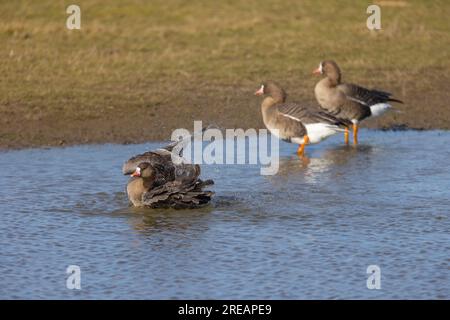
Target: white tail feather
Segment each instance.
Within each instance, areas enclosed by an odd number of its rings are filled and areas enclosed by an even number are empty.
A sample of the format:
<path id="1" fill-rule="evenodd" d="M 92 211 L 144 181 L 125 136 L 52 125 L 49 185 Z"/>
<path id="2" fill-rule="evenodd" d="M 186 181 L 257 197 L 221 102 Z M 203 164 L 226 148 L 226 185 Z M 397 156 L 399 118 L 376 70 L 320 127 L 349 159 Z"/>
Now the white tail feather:
<path id="1" fill-rule="evenodd" d="M 383 114 L 392 107 L 390 106 L 392 105 L 385 103 L 380 103 L 370 106 L 371 112 L 371 117 L 377 117 Z"/>

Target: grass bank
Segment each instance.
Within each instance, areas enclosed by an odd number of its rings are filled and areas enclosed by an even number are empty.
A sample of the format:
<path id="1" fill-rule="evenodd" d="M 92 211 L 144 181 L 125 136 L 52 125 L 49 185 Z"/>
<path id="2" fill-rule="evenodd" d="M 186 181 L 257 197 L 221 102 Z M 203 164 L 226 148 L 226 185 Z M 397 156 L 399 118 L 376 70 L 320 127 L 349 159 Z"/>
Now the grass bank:
<path id="1" fill-rule="evenodd" d="M 313 88 L 317 79 L 310 74 L 321 59 L 333 58 L 342 66 L 345 80 L 391 91 L 405 102 L 400 111 L 366 123 L 370 127 L 389 127 L 393 125 L 405 125 L 412 128 L 450 129 L 449 87 L 450 81 L 450 1 L 380 1 L 382 30 L 371 33 L 366 26 L 368 1 L 262 1 L 258 0 L 190 1 L 181 0 L 75 1 L 81 7 L 81 30 L 66 30 L 66 7 L 74 1 L 46 1 L 0 1 L 0 73 L 0 148 L 103 142 L 137 142 L 168 139 L 173 128 L 192 128 L 192 120 L 199 120 L 225 127 L 263 127 L 257 98 L 252 94 L 262 80 L 273 79 L 284 85 L 293 100 L 313 101 Z"/>

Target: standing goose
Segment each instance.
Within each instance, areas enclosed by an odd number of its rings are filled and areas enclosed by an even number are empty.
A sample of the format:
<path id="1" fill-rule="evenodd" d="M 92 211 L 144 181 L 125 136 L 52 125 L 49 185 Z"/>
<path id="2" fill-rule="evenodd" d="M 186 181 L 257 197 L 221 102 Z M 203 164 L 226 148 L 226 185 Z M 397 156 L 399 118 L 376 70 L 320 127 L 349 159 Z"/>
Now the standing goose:
<path id="1" fill-rule="evenodd" d="M 158 149 L 154 151 L 150 151 L 133 157 L 124 164 L 122 170 L 123 174 L 132 176 L 127 185 L 127 194 L 130 201 L 133 205 L 139 207 L 162 208 L 193 208 L 209 203 L 214 192 L 202 190 L 204 186 L 213 184 L 212 180 L 203 181 L 199 179 L 200 173 L 200 166 L 191 164 L 175 164 L 172 159 L 179 156 L 170 151 L 175 146 L 172 144 L 163 149 Z"/>
<path id="2" fill-rule="evenodd" d="M 341 72 L 336 62 L 332 60 L 328 60 L 320 62 L 319 67 L 313 71 L 313 74 L 322 75 L 326 76 L 316 84 L 314 92 L 317 100 L 321 107 L 331 114 L 341 119 L 347 120 L 353 122 L 353 134 L 354 144 L 358 143 L 358 123 L 369 117 L 377 117 L 392 107 L 388 102 L 393 102 L 404 103 L 400 100 L 391 98 L 391 93 L 382 91 L 369 89 L 353 84 L 341 83 Z M 345 143 L 348 144 L 348 127 L 345 131 Z"/>
<path id="3" fill-rule="evenodd" d="M 286 103 L 286 93 L 279 85 L 272 81 L 267 81 L 261 85 L 260 89 L 255 92 L 256 96 L 266 95 L 262 103 L 261 108 L 264 124 L 270 132 L 279 138 L 285 141 L 300 144 L 296 154 L 303 156 L 306 144 L 312 144 L 317 143 L 338 132 L 345 130 L 340 127 L 345 127 L 350 124 L 345 122 L 315 108 L 309 107 L 292 102 Z"/>

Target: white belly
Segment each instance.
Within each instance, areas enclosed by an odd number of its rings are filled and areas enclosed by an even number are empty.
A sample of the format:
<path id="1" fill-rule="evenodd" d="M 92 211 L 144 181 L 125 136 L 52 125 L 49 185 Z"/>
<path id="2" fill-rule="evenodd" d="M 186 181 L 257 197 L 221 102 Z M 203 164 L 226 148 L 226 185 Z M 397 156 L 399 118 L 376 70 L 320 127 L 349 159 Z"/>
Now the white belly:
<path id="1" fill-rule="evenodd" d="M 332 135 L 333 135 L 339 132 L 345 131 L 337 126 L 328 124 L 320 123 L 316 123 L 314 124 L 308 124 L 304 125 L 306 129 L 309 140 L 309 143 L 313 144 L 318 143 Z M 271 134 L 280 139 L 289 140 L 293 143 L 298 144 L 304 144 L 304 137 L 292 137 L 285 135 L 283 130 L 279 130 L 274 126 L 270 123 L 266 123 L 266 127 L 271 133 Z"/>
<path id="2" fill-rule="evenodd" d="M 309 142 L 312 144 L 318 143 L 327 138 L 339 132 L 344 131 L 344 130 L 336 126 L 322 123 L 317 123 L 315 124 L 309 124 L 305 125 L 309 139 Z"/>

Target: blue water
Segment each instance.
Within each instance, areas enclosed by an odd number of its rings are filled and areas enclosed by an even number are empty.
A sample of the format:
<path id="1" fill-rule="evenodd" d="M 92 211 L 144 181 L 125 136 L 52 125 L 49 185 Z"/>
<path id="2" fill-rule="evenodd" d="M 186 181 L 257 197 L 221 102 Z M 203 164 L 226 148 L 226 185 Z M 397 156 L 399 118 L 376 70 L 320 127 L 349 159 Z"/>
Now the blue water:
<path id="1" fill-rule="evenodd" d="M 450 132 L 384 132 L 363 130 L 358 148 L 342 146 L 342 137 L 334 137 L 319 145 L 307 147 L 309 161 L 299 160 L 295 154 L 296 146 L 281 142 L 281 168 L 276 176 L 261 176 L 258 165 L 211 165 L 202 167 L 202 177 L 215 179 L 213 204 L 199 210 L 173 211 L 129 208 L 125 192 L 126 178 L 121 173 L 121 164 L 131 156 L 162 145 L 158 143 L 139 145 L 98 145 L 0 152 L 0 298 L 5 299 L 157 299 L 161 298 L 206 299 L 210 298 L 257 299 L 347 299 L 450 298 Z M 81 270 L 81 291 L 66 288 L 66 267 L 77 264 Z M 381 270 L 381 290 L 368 290 L 366 268 L 377 264 Z"/>

